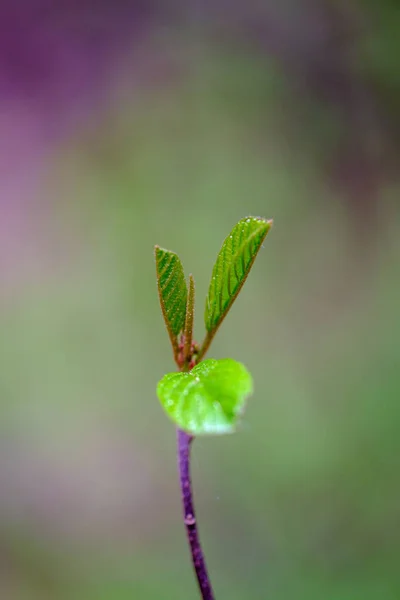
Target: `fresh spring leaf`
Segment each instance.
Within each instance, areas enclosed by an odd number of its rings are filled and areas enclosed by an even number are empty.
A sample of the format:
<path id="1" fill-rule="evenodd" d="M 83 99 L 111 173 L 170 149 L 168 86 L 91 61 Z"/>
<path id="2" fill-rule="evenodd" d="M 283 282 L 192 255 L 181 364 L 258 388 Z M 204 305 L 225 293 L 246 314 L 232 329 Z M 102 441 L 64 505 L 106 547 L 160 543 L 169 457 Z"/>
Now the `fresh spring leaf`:
<path id="1" fill-rule="evenodd" d="M 248 275 L 257 254 L 268 232 L 272 225 L 272 221 L 256 217 L 248 217 L 238 222 L 224 242 L 220 251 L 213 269 L 211 281 L 206 302 L 205 321 L 207 332 L 212 335 L 222 322 L 240 291 Z"/>
<path id="2" fill-rule="evenodd" d="M 157 394 L 166 412 L 179 428 L 193 435 L 206 434 L 219 434 L 230 433 L 235 430 L 238 420 L 244 409 L 246 400 L 253 390 L 252 376 L 242 364 L 231 359 L 208 359 L 201 362 L 188 372 L 169 373 L 162 378 L 157 387 Z"/>
<path id="3" fill-rule="evenodd" d="M 175 352 L 177 351 L 177 337 L 184 328 L 186 316 L 187 292 L 187 288 L 182 264 L 178 256 L 174 253 L 156 246 L 155 252 L 157 279 L 160 303 L 163 315 L 172 344 Z"/>

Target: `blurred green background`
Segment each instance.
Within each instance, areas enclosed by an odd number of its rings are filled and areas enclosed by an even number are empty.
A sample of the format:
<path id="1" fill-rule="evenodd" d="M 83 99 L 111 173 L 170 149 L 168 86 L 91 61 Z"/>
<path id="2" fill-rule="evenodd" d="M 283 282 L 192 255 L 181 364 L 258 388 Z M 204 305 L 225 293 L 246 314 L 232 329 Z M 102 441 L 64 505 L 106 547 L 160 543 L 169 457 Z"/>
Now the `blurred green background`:
<path id="1" fill-rule="evenodd" d="M 209 355 L 239 359 L 253 372 L 256 387 L 240 431 L 234 436 L 196 440 L 193 450 L 193 478 L 200 531 L 217 599 L 392 600 L 400 599 L 400 438 L 400 388 L 398 110 L 400 95 L 398 71 L 400 13 L 396 3 L 287 2 L 277 7 L 272 3 L 157 3 L 126 16 L 123 2 L 65 6 L 61 14 L 33 8 L 23 23 L 63 45 L 56 53 L 48 47 L 38 63 L 28 46 L 0 70 L 15 75 L 3 100 L 1 157 L 0 362 L 0 597 L 9 600 L 198 599 L 183 528 L 176 467 L 174 427 L 163 414 L 155 393 L 157 381 L 174 366 L 158 303 L 153 256 L 154 243 L 178 252 L 187 271 L 195 275 L 197 297 L 196 338 L 202 340 L 204 302 L 213 263 L 225 236 L 238 219 L 251 214 L 274 219 L 274 224 L 241 295 L 216 338 Z M 30 84 L 15 86 L 25 76 L 20 67 L 22 53 L 31 56 Z M 98 44 L 82 43 L 97 32 Z M 13 13 L 13 24 L 24 17 Z"/>

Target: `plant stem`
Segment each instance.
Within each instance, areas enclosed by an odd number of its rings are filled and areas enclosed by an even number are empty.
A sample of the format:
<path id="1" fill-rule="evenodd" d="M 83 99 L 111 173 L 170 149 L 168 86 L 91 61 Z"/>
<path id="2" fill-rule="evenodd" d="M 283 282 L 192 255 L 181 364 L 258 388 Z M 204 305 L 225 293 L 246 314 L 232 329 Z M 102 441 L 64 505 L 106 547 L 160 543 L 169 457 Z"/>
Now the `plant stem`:
<path id="1" fill-rule="evenodd" d="M 190 473 L 190 448 L 193 437 L 178 428 L 177 433 L 178 461 L 184 520 L 191 552 L 193 565 L 197 578 L 203 600 L 215 600 L 208 574 L 204 556 L 202 550 L 197 529 L 197 525 L 194 507 L 193 496 Z"/>
<path id="2" fill-rule="evenodd" d="M 204 357 L 210 346 L 214 336 L 216 332 L 216 328 L 215 330 L 211 332 L 207 332 L 207 333 L 200 348 L 197 358 L 197 362 L 200 362 Z"/>
<path id="3" fill-rule="evenodd" d="M 193 277 L 190 273 L 189 278 L 189 288 L 187 302 L 186 316 L 184 334 L 185 340 L 183 353 L 184 361 L 184 365 L 188 368 L 191 358 L 192 345 L 193 337 L 193 330 L 194 308 L 194 292 L 195 294 L 194 281 Z"/>

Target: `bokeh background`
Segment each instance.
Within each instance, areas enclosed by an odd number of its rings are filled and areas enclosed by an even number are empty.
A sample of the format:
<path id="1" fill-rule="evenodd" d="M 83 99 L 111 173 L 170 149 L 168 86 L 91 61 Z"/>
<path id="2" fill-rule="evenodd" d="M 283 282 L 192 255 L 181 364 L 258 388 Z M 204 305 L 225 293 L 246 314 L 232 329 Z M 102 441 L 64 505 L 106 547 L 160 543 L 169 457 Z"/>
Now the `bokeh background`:
<path id="1" fill-rule="evenodd" d="M 174 428 L 164 415 L 154 392 L 158 379 L 174 367 L 158 304 L 153 258 L 154 243 L 177 251 L 197 282 L 197 338 L 202 338 L 204 300 L 214 259 L 226 234 L 238 219 L 254 213 L 276 221 L 242 293 L 214 343 L 210 355 L 240 359 L 253 371 L 256 389 L 238 435 L 195 441 L 193 471 L 200 530 L 218 600 L 397 600 L 400 596 L 400 407 L 399 153 L 400 145 L 400 10 L 394 0 L 179 1 L 3 0 L 0 10 L 0 597 L 6 600 L 198 599 L 183 530 L 176 471 Z"/>

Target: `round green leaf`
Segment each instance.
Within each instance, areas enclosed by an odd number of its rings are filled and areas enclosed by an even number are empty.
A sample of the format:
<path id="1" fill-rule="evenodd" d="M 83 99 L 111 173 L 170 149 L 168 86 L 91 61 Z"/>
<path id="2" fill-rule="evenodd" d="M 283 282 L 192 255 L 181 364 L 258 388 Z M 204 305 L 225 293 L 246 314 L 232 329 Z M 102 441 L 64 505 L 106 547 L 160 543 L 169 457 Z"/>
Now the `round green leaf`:
<path id="1" fill-rule="evenodd" d="M 253 390 L 252 376 L 242 364 L 231 359 L 208 359 L 201 362 L 189 372 L 183 372 L 171 373 L 164 376 L 157 386 L 157 394 L 166 412 L 179 428 L 193 435 L 206 434 L 219 434 L 230 433 L 235 430 L 238 420 L 244 409 L 246 400 Z"/>

